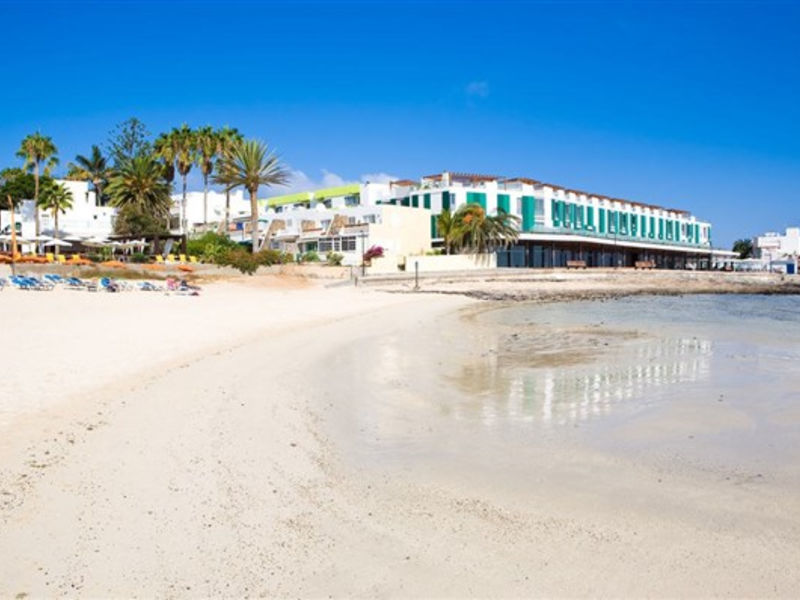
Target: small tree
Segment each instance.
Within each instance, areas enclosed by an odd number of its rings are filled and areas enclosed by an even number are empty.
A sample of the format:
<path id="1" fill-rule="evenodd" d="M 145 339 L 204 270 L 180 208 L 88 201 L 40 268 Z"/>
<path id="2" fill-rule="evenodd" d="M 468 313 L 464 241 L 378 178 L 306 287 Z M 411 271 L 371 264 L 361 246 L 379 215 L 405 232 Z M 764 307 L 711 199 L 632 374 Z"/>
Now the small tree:
<path id="1" fill-rule="evenodd" d="M 735 241 L 732 248 L 733 252 L 737 252 L 739 254 L 739 258 L 742 259 L 751 258 L 753 255 L 753 245 L 752 240 L 748 239 L 740 239 Z"/>
<path id="2" fill-rule="evenodd" d="M 35 192 L 36 181 L 34 175 L 25 172 L 21 169 L 6 169 L 0 172 L 0 196 L 3 200 L 3 204 L 7 207 L 10 212 L 11 220 L 11 261 L 12 274 L 16 273 L 15 268 L 16 256 L 17 254 L 15 209 L 18 204 L 23 200 L 32 198 Z"/>
<path id="3" fill-rule="evenodd" d="M 72 208 L 72 203 L 73 199 L 71 191 L 62 184 L 50 180 L 42 187 L 38 205 L 43 209 L 52 211 L 54 222 L 54 239 L 59 237 L 58 219 L 59 213 L 63 213 Z"/>

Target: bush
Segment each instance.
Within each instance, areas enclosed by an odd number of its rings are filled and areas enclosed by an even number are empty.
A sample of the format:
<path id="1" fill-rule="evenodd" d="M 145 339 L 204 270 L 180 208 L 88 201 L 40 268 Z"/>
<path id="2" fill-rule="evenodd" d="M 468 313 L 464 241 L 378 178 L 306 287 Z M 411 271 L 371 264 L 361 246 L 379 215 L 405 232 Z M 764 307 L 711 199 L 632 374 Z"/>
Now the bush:
<path id="1" fill-rule="evenodd" d="M 298 262 L 302 263 L 309 262 L 319 262 L 320 260 L 319 254 L 315 250 L 311 250 L 306 252 L 299 257 Z"/>
<path id="2" fill-rule="evenodd" d="M 145 263 L 149 262 L 148 256 L 142 253 L 135 253 L 131 255 L 130 261 L 133 263 L 139 263 L 137 264 Z"/>
<path id="3" fill-rule="evenodd" d="M 289 262 L 290 258 L 288 254 L 272 249 L 265 249 L 255 254 L 258 264 L 264 266 L 269 266 L 277 264 L 282 264 Z"/>
<path id="4" fill-rule="evenodd" d="M 260 265 L 256 256 L 251 253 L 241 249 L 230 249 L 221 255 L 219 264 L 223 264 L 238 269 L 241 273 L 251 275 L 255 273 Z"/>
<path id="5" fill-rule="evenodd" d="M 344 256 L 341 254 L 334 252 L 328 252 L 327 255 L 327 264 L 330 266 L 341 266 Z"/>
<path id="6" fill-rule="evenodd" d="M 384 249 L 380 246 L 374 245 L 364 253 L 363 258 L 364 261 L 369 261 L 375 258 L 379 258 L 383 257 L 384 253 Z"/>
<path id="7" fill-rule="evenodd" d="M 231 250 L 238 250 L 240 246 L 226 236 L 211 232 L 207 232 L 201 236 L 187 241 L 187 253 L 191 255 L 198 256 L 204 262 L 219 264 L 223 264 L 221 261 L 226 253 Z"/>

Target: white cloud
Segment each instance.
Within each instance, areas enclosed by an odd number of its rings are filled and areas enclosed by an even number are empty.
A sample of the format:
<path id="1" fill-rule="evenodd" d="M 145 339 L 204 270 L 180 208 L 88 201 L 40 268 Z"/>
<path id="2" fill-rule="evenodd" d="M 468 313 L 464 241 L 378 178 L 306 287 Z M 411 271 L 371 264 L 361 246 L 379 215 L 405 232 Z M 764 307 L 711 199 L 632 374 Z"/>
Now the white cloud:
<path id="1" fill-rule="evenodd" d="M 364 183 L 368 182 L 375 183 L 388 183 L 400 178 L 384 172 L 369 173 L 361 175 L 357 180 L 349 180 L 336 173 L 330 171 L 326 169 L 322 169 L 320 178 L 313 178 L 307 175 L 304 171 L 297 169 L 290 169 L 290 176 L 288 186 L 271 188 L 269 196 L 289 194 L 308 191 L 326 187 L 333 187 L 355 183 Z"/>
<path id="2" fill-rule="evenodd" d="M 369 173 L 361 175 L 360 180 L 365 183 L 367 182 L 374 183 L 387 183 L 398 180 L 400 178 L 384 172 L 379 172 L 377 173 Z"/>
<path id="3" fill-rule="evenodd" d="M 484 98 L 488 97 L 489 93 L 489 85 L 487 81 L 473 81 L 469 82 L 465 88 L 465 92 L 468 97 L 473 97 Z"/>

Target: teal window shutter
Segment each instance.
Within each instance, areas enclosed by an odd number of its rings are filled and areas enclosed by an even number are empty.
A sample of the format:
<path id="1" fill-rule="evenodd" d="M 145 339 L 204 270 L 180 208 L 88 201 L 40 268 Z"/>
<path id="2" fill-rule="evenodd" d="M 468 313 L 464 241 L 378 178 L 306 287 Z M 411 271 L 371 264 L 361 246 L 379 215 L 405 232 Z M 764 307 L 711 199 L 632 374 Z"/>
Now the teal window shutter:
<path id="1" fill-rule="evenodd" d="M 423 195 L 423 205 L 425 209 L 430 209 L 431 207 L 431 195 L 428 193 Z"/>
<path id="2" fill-rule="evenodd" d="M 510 200 L 509 195 L 505 194 L 498 194 L 497 199 L 497 208 L 498 212 L 503 211 L 510 214 Z"/>
<path id="3" fill-rule="evenodd" d="M 599 208 L 598 214 L 599 214 L 598 224 L 600 233 L 606 233 L 606 210 L 603 208 Z"/>
<path id="4" fill-rule="evenodd" d="M 527 232 L 532 231 L 534 226 L 534 198 L 531 196 L 522 196 L 522 231 Z"/>

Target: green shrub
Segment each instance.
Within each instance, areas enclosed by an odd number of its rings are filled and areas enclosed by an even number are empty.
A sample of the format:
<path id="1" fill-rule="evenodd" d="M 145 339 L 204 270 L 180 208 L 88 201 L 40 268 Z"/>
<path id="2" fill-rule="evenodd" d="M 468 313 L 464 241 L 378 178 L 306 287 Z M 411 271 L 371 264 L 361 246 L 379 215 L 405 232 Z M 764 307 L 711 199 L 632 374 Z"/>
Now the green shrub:
<path id="1" fill-rule="evenodd" d="M 204 262 L 219 264 L 225 254 L 231 250 L 236 250 L 240 248 L 239 244 L 231 240 L 226 236 L 211 232 L 206 232 L 201 236 L 187 241 L 187 254 L 197 256 Z"/>
<path id="2" fill-rule="evenodd" d="M 344 256 L 341 254 L 334 252 L 328 252 L 327 255 L 327 264 L 331 266 L 341 266 Z"/>
<path id="3" fill-rule="evenodd" d="M 149 261 L 148 256 L 142 253 L 135 253 L 131 255 L 130 261 L 133 263 L 137 263 L 139 264 L 146 263 Z"/>
<path id="4" fill-rule="evenodd" d="M 256 272 L 260 265 L 256 256 L 251 253 L 241 249 L 230 249 L 221 255 L 219 264 L 223 264 L 238 269 L 241 273 L 251 275 Z"/>
<path id="5" fill-rule="evenodd" d="M 271 249 L 264 249 L 256 254 L 255 256 L 258 263 L 263 266 L 269 266 L 277 264 L 282 264 L 286 262 L 286 254 L 277 250 Z"/>
<path id="6" fill-rule="evenodd" d="M 312 262 L 319 262 L 320 260 L 319 254 L 315 250 L 310 250 L 301 255 L 298 260 L 299 263 Z"/>

